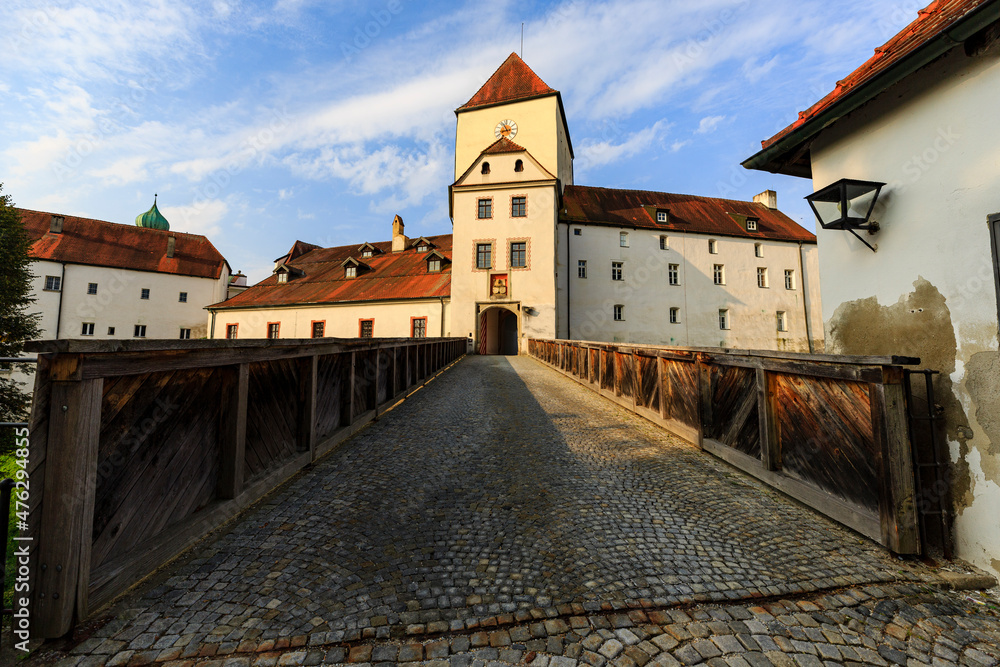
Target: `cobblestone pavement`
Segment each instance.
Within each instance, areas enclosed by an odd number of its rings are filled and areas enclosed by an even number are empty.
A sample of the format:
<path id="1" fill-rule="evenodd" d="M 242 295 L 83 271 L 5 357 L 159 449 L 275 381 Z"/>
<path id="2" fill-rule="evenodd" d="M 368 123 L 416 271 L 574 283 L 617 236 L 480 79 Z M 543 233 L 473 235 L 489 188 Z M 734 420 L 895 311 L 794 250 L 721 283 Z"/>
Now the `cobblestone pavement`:
<path id="1" fill-rule="evenodd" d="M 1000 628 L 993 608 L 932 588 L 933 573 L 891 557 L 874 545 L 812 513 L 528 358 L 472 357 L 464 360 L 182 560 L 64 645 L 48 645 L 35 653 L 34 661 L 92 665 L 213 662 L 218 665 L 425 662 L 430 667 L 528 663 L 535 667 L 709 665 L 932 664 L 997 665 Z"/>

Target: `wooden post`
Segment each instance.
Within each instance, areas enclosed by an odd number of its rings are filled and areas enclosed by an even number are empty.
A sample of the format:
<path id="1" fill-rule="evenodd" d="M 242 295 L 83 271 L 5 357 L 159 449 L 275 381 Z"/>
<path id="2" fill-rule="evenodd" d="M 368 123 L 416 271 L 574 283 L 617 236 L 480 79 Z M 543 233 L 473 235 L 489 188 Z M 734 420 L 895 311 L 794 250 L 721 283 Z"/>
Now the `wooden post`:
<path id="1" fill-rule="evenodd" d="M 316 413 L 318 362 L 318 356 L 313 355 L 299 359 L 298 423 L 296 432 L 297 449 L 302 452 L 309 451 L 311 460 L 316 459 Z"/>
<path id="2" fill-rule="evenodd" d="M 772 392 L 770 390 L 769 377 L 767 372 L 762 368 L 756 368 L 756 377 L 757 399 L 760 444 L 762 465 L 765 470 L 773 471 L 780 469 L 780 441 Z"/>
<path id="3" fill-rule="evenodd" d="M 915 495 L 914 476 L 906 410 L 902 369 L 897 367 L 883 367 L 883 383 L 869 385 L 873 426 L 879 453 L 877 470 L 881 481 L 879 506 L 883 543 L 896 553 L 917 554 L 921 552 L 921 545 Z"/>
<path id="4" fill-rule="evenodd" d="M 698 434 L 698 441 L 699 447 L 703 448 L 706 431 L 711 428 L 713 421 L 711 374 L 710 367 L 699 354 L 697 362 L 699 385 L 700 403 Z"/>
<path id="5" fill-rule="evenodd" d="M 658 369 L 658 387 L 660 403 L 660 417 L 665 420 L 669 419 L 671 414 L 669 401 L 672 396 L 672 392 L 670 386 L 670 376 L 666 369 L 668 361 L 666 359 L 658 357 L 656 360 Z"/>
<path id="6" fill-rule="evenodd" d="M 221 499 L 232 499 L 238 497 L 242 491 L 244 482 L 246 429 L 249 376 L 249 363 L 243 363 L 226 370 L 223 379 L 221 395 L 222 404 L 220 411 L 220 464 L 219 479 L 217 492 Z"/>
<path id="7" fill-rule="evenodd" d="M 375 410 L 377 419 L 378 397 L 378 385 L 379 375 L 380 353 L 380 349 L 375 349 L 365 353 L 365 372 L 369 380 L 366 389 L 366 407 L 370 406 L 370 408 Z"/>
<path id="8" fill-rule="evenodd" d="M 639 360 L 637 351 L 633 348 L 630 352 L 629 357 L 629 361 L 632 367 L 632 405 L 633 411 L 637 411 L 639 404 L 639 397 L 638 395 L 641 390 L 641 363 Z"/>
<path id="9" fill-rule="evenodd" d="M 39 536 L 37 569 L 32 632 L 35 637 L 52 638 L 61 637 L 72 629 L 75 618 L 82 618 L 87 614 L 98 453 L 104 380 L 59 379 L 52 381 L 44 487 L 45 492 Z M 50 371 L 60 378 L 61 360 L 57 356 Z M 79 378 L 79 359 L 73 375 Z"/>
<path id="10" fill-rule="evenodd" d="M 354 395 L 356 352 L 352 351 L 341 355 L 342 359 L 340 378 L 341 389 L 340 394 L 340 423 L 342 427 L 350 426 L 353 422 L 354 412 Z"/>

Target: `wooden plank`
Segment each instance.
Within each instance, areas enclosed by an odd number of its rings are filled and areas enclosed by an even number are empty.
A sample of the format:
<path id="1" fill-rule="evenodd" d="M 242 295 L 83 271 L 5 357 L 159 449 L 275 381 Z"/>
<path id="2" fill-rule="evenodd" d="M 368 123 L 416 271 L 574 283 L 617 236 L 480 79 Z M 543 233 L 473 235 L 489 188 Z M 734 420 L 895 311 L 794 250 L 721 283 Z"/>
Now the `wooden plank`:
<path id="1" fill-rule="evenodd" d="M 340 412 L 340 426 L 345 427 L 350 426 L 354 420 L 355 373 L 356 359 L 356 352 L 349 352 L 343 354 L 345 362 L 342 365 L 341 397 Z"/>
<path id="2" fill-rule="evenodd" d="M 698 375 L 698 383 L 700 400 L 699 405 L 699 446 L 702 447 L 708 431 L 712 429 L 713 421 L 713 411 L 711 367 L 699 358 L 697 363 Z"/>
<path id="3" fill-rule="evenodd" d="M 880 504 L 880 509 L 884 507 L 887 514 L 881 524 L 889 527 L 886 546 L 898 554 L 919 554 L 921 550 L 912 454 L 909 436 L 904 391 L 902 384 L 881 384 L 873 387 L 873 422 L 881 432 L 879 439 L 882 455 L 881 471 L 888 483 L 883 489 L 888 496 L 886 502 Z M 876 418 L 874 412 L 881 413 Z"/>
<path id="4" fill-rule="evenodd" d="M 763 468 L 769 471 L 777 470 L 780 466 L 780 438 L 777 431 L 777 424 L 774 413 L 773 393 L 769 385 L 769 377 L 767 371 L 762 368 L 756 370 L 756 382 L 760 447 L 760 456 Z"/>
<path id="5" fill-rule="evenodd" d="M 73 626 L 75 616 L 84 616 L 90 605 L 86 593 L 89 584 L 91 543 L 98 446 L 100 431 L 100 411 L 103 383 L 100 379 L 74 382 L 52 381 L 45 474 L 46 495 L 39 535 L 38 570 L 33 608 L 33 636 L 45 638 L 55 638 L 66 634 Z"/>
<path id="6" fill-rule="evenodd" d="M 310 451 L 311 459 L 315 460 L 317 395 L 318 355 L 299 359 L 298 372 L 299 377 L 298 390 L 298 404 L 296 436 L 297 451 Z"/>
<path id="7" fill-rule="evenodd" d="M 249 378 L 249 365 L 244 363 L 226 370 L 222 382 L 219 435 L 220 439 L 220 466 L 218 490 L 219 497 L 223 499 L 237 498 L 243 490 L 245 471 L 245 460 L 247 409 Z"/>

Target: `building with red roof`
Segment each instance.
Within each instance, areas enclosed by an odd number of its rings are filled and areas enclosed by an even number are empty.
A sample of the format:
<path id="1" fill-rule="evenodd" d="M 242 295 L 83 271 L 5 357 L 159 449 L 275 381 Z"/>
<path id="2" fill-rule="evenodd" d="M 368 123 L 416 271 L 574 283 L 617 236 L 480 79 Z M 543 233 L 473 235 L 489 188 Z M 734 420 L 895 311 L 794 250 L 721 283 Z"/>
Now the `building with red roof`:
<path id="1" fill-rule="evenodd" d="M 518 353 L 526 336 L 813 351 L 823 346 L 815 266 L 815 236 L 778 211 L 774 192 L 761 193 L 753 202 L 687 195 L 573 185 L 573 150 L 560 93 L 547 84 L 515 54 L 510 55 L 468 102 L 457 108 L 455 180 L 448 192 L 454 234 L 414 240 L 405 237 L 402 219 L 395 217 L 392 239 L 324 249 L 298 240 L 275 264 L 273 275 L 237 297 L 210 307 L 210 332 L 216 337 L 468 336 L 482 353 Z"/>
<path id="2" fill-rule="evenodd" d="M 842 354 L 894 354 L 921 358 L 924 367 L 940 372 L 934 376 L 934 400 L 944 416 L 951 470 L 951 489 L 939 488 L 920 500 L 935 504 L 950 492 L 954 502 L 944 516 L 955 516 L 954 535 L 958 556 L 1000 574 L 1000 429 L 996 417 L 1000 409 L 1000 316 L 1000 127 L 1000 0 L 936 0 L 921 10 L 910 24 L 874 51 L 872 57 L 837 82 L 836 87 L 776 135 L 762 141 L 762 149 L 743 163 L 746 167 L 810 178 L 817 193 L 845 179 L 882 184 L 865 230 L 822 229 L 817 235 L 827 349 Z"/>

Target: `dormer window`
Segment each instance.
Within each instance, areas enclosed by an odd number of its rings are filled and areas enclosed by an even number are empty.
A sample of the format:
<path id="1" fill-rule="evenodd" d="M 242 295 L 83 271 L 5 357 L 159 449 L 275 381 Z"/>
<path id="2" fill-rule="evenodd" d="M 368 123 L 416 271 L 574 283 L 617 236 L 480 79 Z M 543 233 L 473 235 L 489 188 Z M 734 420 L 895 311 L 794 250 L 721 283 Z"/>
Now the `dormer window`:
<path id="1" fill-rule="evenodd" d="M 482 165 L 481 170 L 481 174 L 485 175 L 490 174 L 490 166 L 489 162 L 483 162 Z"/>
<path id="2" fill-rule="evenodd" d="M 424 253 L 428 251 L 428 247 L 429 246 L 421 244 L 423 245 L 418 245 L 416 249 L 418 253 Z"/>
<path id="3" fill-rule="evenodd" d="M 421 253 L 425 253 L 430 251 L 434 247 L 430 240 L 425 237 L 421 237 L 416 239 L 411 242 L 411 246 L 414 247 L 416 252 Z"/>
<path id="4" fill-rule="evenodd" d="M 758 220 L 755 218 L 747 218 L 746 225 L 747 231 L 757 231 L 757 224 Z"/>
<path id="5" fill-rule="evenodd" d="M 372 257 L 373 253 L 373 251 L 369 249 L 367 249 L 362 252 L 362 257 L 367 258 L 368 258 Z"/>
<path id="6" fill-rule="evenodd" d="M 288 275 L 287 273 L 283 272 L 277 274 L 277 282 L 280 283 L 287 283 Z"/>
<path id="7" fill-rule="evenodd" d="M 660 209 L 656 213 L 656 219 L 657 223 L 664 224 L 668 222 L 668 211 Z"/>
<path id="8" fill-rule="evenodd" d="M 346 266 L 345 269 L 345 278 L 357 278 L 357 266 Z"/>
<path id="9" fill-rule="evenodd" d="M 441 272 L 441 260 L 438 258 L 433 258 L 428 260 L 428 272 Z"/>
<path id="10" fill-rule="evenodd" d="M 377 247 L 371 243 L 365 243 L 357 249 L 362 258 L 371 258 L 376 254 L 380 254 L 382 251 Z"/>
<path id="11" fill-rule="evenodd" d="M 514 171 L 517 172 L 523 172 L 524 168 L 522 159 L 518 159 L 515 163 Z"/>

